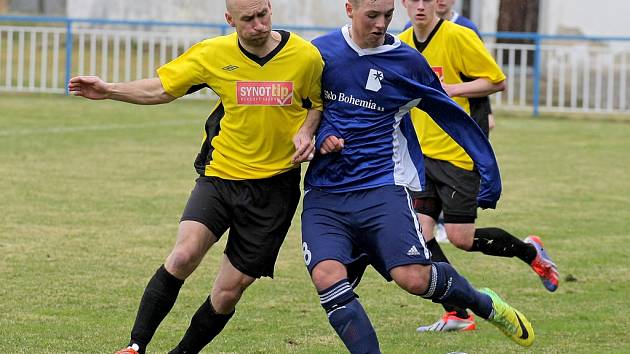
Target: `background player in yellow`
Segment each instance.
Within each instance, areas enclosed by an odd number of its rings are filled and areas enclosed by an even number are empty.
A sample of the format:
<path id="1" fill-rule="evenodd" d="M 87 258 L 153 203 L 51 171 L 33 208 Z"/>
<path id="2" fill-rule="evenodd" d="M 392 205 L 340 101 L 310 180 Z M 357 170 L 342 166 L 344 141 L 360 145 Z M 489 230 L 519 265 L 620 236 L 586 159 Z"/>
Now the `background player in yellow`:
<path id="1" fill-rule="evenodd" d="M 492 112 L 491 105 L 488 97 L 477 97 L 473 98 L 469 98 L 470 108 L 470 115 L 477 123 L 487 135 L 494 128 L 495 124 L 494 116 Z M 441 18 L 471 29 L 481 38 L 481 35 L 476 25 L 469 19 L 458 13 L 454 8 L 455 0 L 436 0 L 436 15 Z M 463 79 L 468 81 L 468 78 Z"/>
<path id="2" fill-rule="evenodd" d="M 497 228 L 475 228 L 480 177 L 472 161 L 465 151 L 424 112 L 413 108 L 411 115 L 425 158 L 426 186 L 422 192 L 414 193 L 414 205 L 419 215 L 425 240 L 434 261 L 449 262 L 433 236 L 433 230 L 439 214 L 443 211 L 447 236 L 450 242 L 458 248 L 472 252 L 481 252 L 488 255 L 506 257 L 517 257 L 530 265 L 539 276 L 547 290 L 555 291 L 558 285 L 558 273 L 555 265 L 544 251 L 539 237 L 531 236 L 522 241 L 504 230 Z M 436 13 L 436 0 L 402 0 L 413 26 L 399 34 L 400 39 L 421 52 L 439 77 L 445 92 L 470 114 L 469 98 L 487 96 L 505 88 L 505 76 L 488 52 L 479 38 L 472 30 L 439 18 Z M 418 331 L 458 331 L 475 329 L 474 318 L 463 309 L 445 305 L 446 314 L 432 325 L 419 327 Z M 464 83 L 463 75 L 474 80 Z"/>
<path id="3" fill-rule="evenodd" d="M 321 94 L 321 75 L 323 63 L 317 49 L 308 42 L 289 32 L 272 30 L 270 0 L 226 0 L 226 21 L 236 29 L 236 33 L 206 40 L 195 45 L 175 60 L 159 68 L 157 78 L 125 83 L 106 83 L 96 77 L 77 77 L 70 79 L 69 88 L 73 94 L 93 99 L 110 99 L 139 104 L 156 104 L 169 102 L 203 86 L 209 86 L 220 98 L 205 126 L 204 142 L 195 164 L 200 176 L 184 210 L 174 248 L 145 288 L 128 347 L 118 353 L 144 353 L 157 328 L 173 306 L 183 282 L 197 267 L 208 250 L 230 228 L 224 256 L 211 293 L 196 312 L 182 340 L 171 353 L 197 353 L 221 331 L 235 312 L 235 307 L 246 288 L 261 276 L 272 276 L 279 249 L 289 228 L 301 194 L 299 163 L 308 160 L 314 151 L 312 139 L 318 124 L 322 107 Z"/>

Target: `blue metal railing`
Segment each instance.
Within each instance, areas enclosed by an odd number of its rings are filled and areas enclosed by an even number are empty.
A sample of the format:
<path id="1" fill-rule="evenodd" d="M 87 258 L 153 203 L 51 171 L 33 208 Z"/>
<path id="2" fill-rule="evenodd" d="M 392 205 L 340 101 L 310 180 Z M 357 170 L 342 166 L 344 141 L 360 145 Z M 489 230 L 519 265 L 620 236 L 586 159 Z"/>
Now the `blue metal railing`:
<path id="1" fill-rule="evenodd" d="M 67 33 L 65 67 L 65 88 L 67 93 L 67 84 L 71 78 L 73 45 L 73 30 L 75 24 L 104 25 L 145 26 L 168 27 L 206 28 L 218 30 L 222 34 L 226 34 L 232 30 L 228 24 L 223 24 L 196 22 L 130 20 L 93 19 L 85 18 L 50 17 L 18 16 L 0 16 L 0 21 L 5 22 L 40 23 L 57 23 L 65 25 Z M 528 40 L 534 42 L 533 93 L 533 113 L 535 117 L 539 115 L 542 69 L 542 43 L 546 41 L 560 40 L 571 41 L 589 41 L 594 42 L 625 41 L 630 42 L 630 37 L 611 36 L 613 37 L 598 36 L 554 35 L 549 35 L 534 33 L 512 32 L 498 32 L 496 33 L 482 33 L 482 36 L 499 39 Z M 295 31 L 329 32 L 337 27 L 289 25 L 275 27 Z"/>
<path id="2" fill-rule="evenodd" d="M 527 40 L 533 41 L 535 46 L 534 53 L 534 81 L 533 96 L 533 116 L 539 116 L 541 83 L 542 71 L 542 52 L 541 47 L 543 41 L 559 40 L 574 41 L 589 41 L 594 42 L 623 41 L 630 42 L 630 37 L 614 36 L 609 37 L 605 36 L 588 36 L 566 35 L 548 35 L 535 33 L 519 32 L 498 32 L 496 33 L 481 33 L 482 37 L 492 37 L 498 39 Z"/>

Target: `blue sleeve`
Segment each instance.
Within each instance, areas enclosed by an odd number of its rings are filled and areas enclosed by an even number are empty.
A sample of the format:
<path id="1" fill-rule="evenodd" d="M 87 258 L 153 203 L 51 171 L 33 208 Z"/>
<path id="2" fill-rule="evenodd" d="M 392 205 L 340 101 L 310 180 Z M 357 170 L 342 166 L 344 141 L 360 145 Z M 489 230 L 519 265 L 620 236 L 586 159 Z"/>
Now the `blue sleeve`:
<path id="1" fill-rule="evenodd" d="M 422 92 L 420 96 L 421 100 L 417 107 L 428 113 L 435 122 L 464 149 L 474 162 L 481 178 L 480 189 L 477 201 L 480 208 L 495 208 L 502 190 L 500 173 L 497 161 L 490 143 L 479 127 L 465 111 L 440 90 L 424 86 L 419 86 Z"/>
<path id="2" fill-rule="evenodd" d="M 326 124 L 326 121 L 322 119 L 322 120 L 317 131 L 317 135 L 315 138 L 315 151 L 319 151 L 320 148 L 321 150 L 322 145 L 328 136 L 335 135 L 335 129 L 331 126 L 328 124 Z M 339 135 L 338 138 L 342 138 Z"/>
<path id="3" fill-rule="evenodd" d="M 333 135 L 339 138 L 343 138 L 333 126 L 329 122 L 327 119 L 321 119 L 320 125 L 317 132 L 315 140 L 315 147 L 316 151 L 319 151 L 323 142 L 324 142 L 327 137 Z"/>

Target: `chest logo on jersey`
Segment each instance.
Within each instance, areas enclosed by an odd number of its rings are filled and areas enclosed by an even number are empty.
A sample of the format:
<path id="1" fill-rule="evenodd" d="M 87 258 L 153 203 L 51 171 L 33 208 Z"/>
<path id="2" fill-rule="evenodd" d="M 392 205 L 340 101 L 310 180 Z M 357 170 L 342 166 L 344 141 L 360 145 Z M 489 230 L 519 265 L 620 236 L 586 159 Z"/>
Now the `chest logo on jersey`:
<path id="1" fill-rule="evenodd" d="M 435 66 L 433 67 L 432 68 L 433 72 L 435 73 L 441 82 L 444 80 L 444 76 L 443 67 L 439 66 Z"/>
<path id="2" fill-rule="evenodd" d="M 382 71 L 379 71 L 374 69 L 370 69 L 365 88 L 370 91 L 377 92 L 381 89 L 381 81 L 383 80 L 384 76 Z"/>
<path id="3" fill-rule="evenodd" d="M 229 71 L 230 72 L 235 70 L 239 68 L 238 66 L 233 65 L 229 65 L 222 68 L 222 69 L 226 71 Z"/>
<path id="4" fill-rule="evenodd" d="M 289 81 L 238 81 L 236 84 L 236 95 L 238 105 L 261 106 L 288 106 L 292 104 L 293 92 L 293 82 Z"/>

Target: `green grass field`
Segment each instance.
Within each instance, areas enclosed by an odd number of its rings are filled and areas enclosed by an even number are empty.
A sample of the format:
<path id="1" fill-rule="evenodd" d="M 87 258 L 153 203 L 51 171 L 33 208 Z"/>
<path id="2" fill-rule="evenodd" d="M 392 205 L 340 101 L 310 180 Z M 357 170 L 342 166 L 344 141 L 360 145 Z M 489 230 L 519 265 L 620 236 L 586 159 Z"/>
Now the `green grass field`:
<path id="1" fill-rule="evenodd" d="M 180 214 L 196 178 L 192 165 L 202 138 L 201 129 L 210 109 L 209 102 L 187 100 L 158 107 L 143 107 L 111 102 L 91 102 L 77 97 L 2 95 L 0 103 L 0 353 L 111 353 L 125 345 L 144 286 L 171 248 Z M 481 211 L 478 226 L 501 226 L 522 238 L 531 232 L 541 235 L 550 254 L 560 267 L 562 282 L 557 293 L 548 294 L 532 271 L 520 261 L 465 253 L 447 245 L 444 249 L 456 267 L 477 286 L 490 286 L 529 316 L 535 327 L 538 340 L 530 350 L 520 349 L 488 323 L 479 322 L 479 330 L 460 334 L 417 334 L 415 327 L 438 319 L 442 307 L 404 293 L 371 270 L 357 290 L 378 332 L 383 353 L 445 353 L 455 351 L 471 353 L 630 353 L 628 308 L 630 304 L 630 154 L 630 125 L 626 120 L 570 119 L 560 116 L 532 118 L 500 112 L 492 139 L 502 170 L 505 190 L 497 211 Z M 204 351 L 208 353 L 344 353 L 344 348 L 328 324 L 303 265 L 300 243 L 299 220 L 297 216 L 277 264 L 275 280 L 263 279 L 250 287 L 225 331 Z M 221 241 L 184 285 L 174 309 L 162 325 L 149 348 L 149 353 L 166 353 L 179 341 L 193 313 L 209 292 L 225 241 Z"/>

